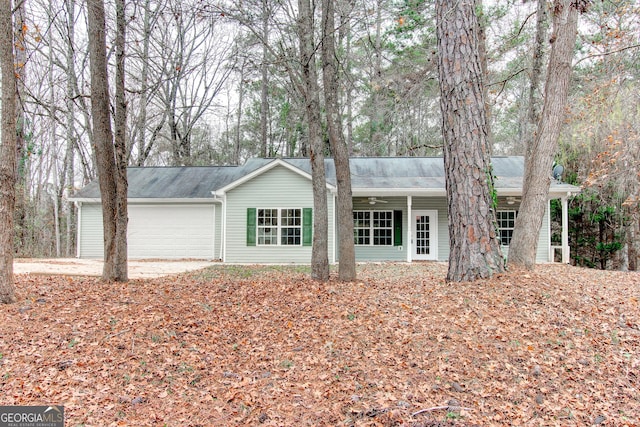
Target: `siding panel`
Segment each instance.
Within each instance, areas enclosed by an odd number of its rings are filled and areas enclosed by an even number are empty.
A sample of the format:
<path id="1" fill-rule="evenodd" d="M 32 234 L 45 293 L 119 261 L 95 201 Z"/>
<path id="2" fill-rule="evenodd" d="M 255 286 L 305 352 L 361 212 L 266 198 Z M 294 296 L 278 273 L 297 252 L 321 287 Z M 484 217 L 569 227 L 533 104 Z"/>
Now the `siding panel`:
<path id="1" fill-rule="evenodd" d="M 310 180 L 282 166 L 277 166 L 227 192 L 227 236 L 225 261 L 240 263 L 311 263 L 311 246 L 246 246 L 246 217 L 247 208 L 308 208 L 313 207 L 313 199 L 312 188 Z M 331 258 L 333 225 L 329 220 L 329 256 Z M 333 212 L 333 198 L 328 195 L 329 215 Z"/>

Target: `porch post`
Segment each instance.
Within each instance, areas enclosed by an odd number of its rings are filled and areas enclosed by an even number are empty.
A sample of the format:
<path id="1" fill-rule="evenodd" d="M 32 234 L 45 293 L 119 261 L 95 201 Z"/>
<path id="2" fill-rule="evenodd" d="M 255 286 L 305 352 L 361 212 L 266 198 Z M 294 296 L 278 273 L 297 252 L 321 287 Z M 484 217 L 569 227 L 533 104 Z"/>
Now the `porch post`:
<path id="1" fill-rule="evenodd" d="M 565 197 L 561 197 L 562 213 L 562 263 L 568 264 L 570 260 L 570 250 L 568 240 L 568 196 L 563 196 Z"/>
<path id="2" fill-rule="evenodd" d="M 81 258 L 81 249 L 82 217 L 82 202 L 75 202 L 77 210 L 77 218 L 76 241 L 76 258 Z"/>
<path id="3" fill-rule="evenodd" d="M 412 196 L 408 195 L 407 198 L 407 234 L 405 242 L 406 242 L 406 246 L 407 262 L 412 262 L 412 222 L 413 224 L 412 217 Z"/>

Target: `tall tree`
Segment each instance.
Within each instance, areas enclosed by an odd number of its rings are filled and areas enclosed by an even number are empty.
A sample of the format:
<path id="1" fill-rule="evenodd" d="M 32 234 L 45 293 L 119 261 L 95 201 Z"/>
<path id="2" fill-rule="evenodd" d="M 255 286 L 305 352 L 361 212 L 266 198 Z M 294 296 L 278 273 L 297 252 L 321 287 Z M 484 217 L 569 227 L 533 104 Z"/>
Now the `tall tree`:
<path id="1" fill-rule="evenodd" d="M 535 264 L 538 237 L 547 203 L 548 192 L 551 181 L 551 175 L 554 157 L 558 146 L 558 139 L 563 125 L 572 69 L 572 63 L 577 34 L 577 26 L 579 13 L 585 10 L 588 5 L 588 0 L 555 0 L 553 7 L 553 33 L 551 37 L 552 44 L 547 73 L 544 103 L 541 117 L 537 127 L 537 131 L 530 145 L 526 150 L 522 201 L 518 214 L 509 251 L 508 264 L 533 269 Z"/>
<path id="2" fill-rule="evenodd" d="M 479 27 L 476 12 L 480 3 L 476 0 L 462 0 L 455 2 L 437 0 L 436 5 L 440 87 L 440 101 L 443 119 L 445 181 L 447 193 L 450 252 L 447 281 L 470 281 L 491 276 L 505 269 L 495 226 L 495 211 L 492 205 L 492 175 L 487 137 L 488 129 L 484 97 L 484 80 L 480 55 L 478 33 Z"/>
<path id="3" fill-rule="evenodd" d="M 269 21 L 270 15 L 269 0 L 262 0 L 262 33 L 261 38 L 262 44 L 262 61 L 260 66 L 261 74 L 261 107 L 260 114 L 261 156 L 266 157 L 272 155 L 268 149 L 268 123 L 267 119 L 269 107 L 268 88 L 269 88 L 268 59 L 269 29 Z"/>
<path id="4" fill-rule="evenodd" d="M 121 280 L 127 280 L 128 274 L 127 234 L 126 234 L 128 218 L 127 210 L 127 194 L 128 190 L 127 175 L 128 153 L 126 140 L 127 122 L 127 105 L 125 91 L 125 55 L 126 33 L 125 0 L 116 0 L 116 29 L 115 50 L 116 56 L 115 89 L 115 108 L 114 121 L 115 133 L 114 137 L 115 153 L 115 161 L 116 201 L 117 205 L 116 214 L 116 256 L 115 265 L 117 270 L 116 275 Z"/>
<path id="5" fill-rule="evenodd" d="M 335 9 L 333 0 L 322 0 L 322 53 L 323 75 L 325 105 L 329 140 L 333 154 L 336 172 L 337 186 L 337 212 L 339 244 L 339 279 L 343 281 L 352 281 L 356 278 L 354 237 L 353 224 L 353 205 L 348 147 L 344 139 L 339 102 L 338 68 L 335 44 Z"/>
<path id="6" fill-rule="evenodd" d="M 29 192 L 29 186 L 28 182 L 30 165 L 30 155 L 25 136 L 26 115 L 21 100 L 26 98 L 27 90 L 26 85 L 26 65 L 27 57 L 26 38 L 28 27 L 25 18 L 26 1 L 18 1 L 13 12 L 14 24 L 15 71 L 18 95 L 16 103 L 16 138 L 18 162 L 17 167 L 15 213 L 16 228 L 18 229 L 18 247 L 26 246 L 29 239 L 25 233 L 30 215 L 28 206 Z"/>
<path id="7" fill-rule="evenodd" d="M 0 10 L 0 57 L 2 97 L 1 101 L 2 127 L 2 143 L 0 147 L 0 303 L 12 303 L 16 301 L 13 270 L 14 234 L 13 219 L 15 203 L 16 168 L 16 153 L 17 149 L 16 130 L 16 96 L 17 92 L 16 77 L 14 65 L 14 43 L 12 29 L 12 0 L 2 0 Z"/>
<path id="8" fill-rule="evenodd" d="M 319 90 L 314 39 L 314 16 L 310 0 L 298 0 L 299 17 L 298 22 L 298 29 L 300 40 L 300 52 L 302 72 L 302 85 L 301 91 L 304 95 L 310 152 L 310 158 L 312 169 L 312 179 L 314 206 L 314 219 L 312 253 L 312 278 L 321 281 L 327 281 L 329 277 L 328 248 L 328 215 L 326 181 L 324 158 L 319 96 Z"/>
<path id="9" fill-rule="evenodd" d="M 109 95 L 107 69 L 105 23 L 105 14 L 103 0 L 87 0 L 88 13 L 89 43 L 91 86 L 91 106 L 94 140 L 94 146 L 102 204 L 104 243 L 104 263 L 102 279 L 109 282 L 127 280 L 127 266 L 119 264 L 124 258 L 118 254 L 119 250 L 127 250 L 117 246 L 123 240 L 118 238 L 119 233 L 126 233 L 126 227 L 123 231 L 118 229 L 120 223 L 118 209 L 121 204 L 118 199 L 120 193 L 118 189 L 117 168 L 115 158 L 113 134 L 111 126 L 110 101 Z"/>
<path id="10" fill-rule="evenodd" d="M 75 174 L 75 148 L 77 143 L 76 134 L 74 128 L 74 120 L 75 111 L 73 99 L 75 92 L 74 90 L 77 84 L 75 72 L 74 53 L 75 25 L 75 0 L 65 0 L 67 16 L 66 25 L 68 37 L 65 56 L 67 71 L 66 98 L 66 147 L 65 154 L 66 188 L 67 196 L 73 193 Z M 75 204 L 69 201 L 67 204 L 66 215 L 66 255 L 71 257 L 73 246 L 73 236 L 75 217 Z"/>

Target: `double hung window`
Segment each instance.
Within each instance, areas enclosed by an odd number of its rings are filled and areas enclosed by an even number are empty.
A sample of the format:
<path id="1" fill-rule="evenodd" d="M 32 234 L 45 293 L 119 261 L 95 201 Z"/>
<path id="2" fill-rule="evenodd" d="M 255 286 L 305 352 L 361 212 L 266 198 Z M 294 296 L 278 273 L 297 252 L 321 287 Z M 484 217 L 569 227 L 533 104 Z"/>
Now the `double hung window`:
<path id="1" fill-rule="evenodd" d="M 373 211 L 353 211 L 354 229 L 354 243 L 357 245 L 386 246 L 390 246 L 394 244 L 394 215 L 392 211 L 371 210 Z"/>
<path id="2" fill-rule="evenodd" d="M 515 226 L 515 220 L 517 215 L 515 210 L 503 210 L 496 212 L 496 218 L 499 232 L 500 242 L 501 246 L 509 246 L 511 239 L 513 235 L 513 231 Z"/>
<path id="3" fill-rule="evenodd" d="M 267 209 L 257 208 L 257 245 L 301 245 L 302 227 L 302 218 L 301 209 Z"/>

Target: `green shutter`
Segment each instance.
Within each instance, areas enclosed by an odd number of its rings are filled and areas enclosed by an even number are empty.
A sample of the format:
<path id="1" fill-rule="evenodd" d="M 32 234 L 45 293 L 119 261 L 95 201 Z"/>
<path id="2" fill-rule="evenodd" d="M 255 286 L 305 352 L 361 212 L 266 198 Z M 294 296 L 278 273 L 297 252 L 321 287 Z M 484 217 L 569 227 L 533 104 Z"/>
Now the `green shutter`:
<path id="1" fill-rule="evenodd" d="M 247 208 L 247 213 L 246 242 L 247 246 L 256 246 L 256 208 Z"/>
<path id="2" fill-rule="evenodd" d="M 394 219 L 394 246 L 401 246 L 403 241 L 402 237 L 403 233 L 402 228 L 402 210 L 395 210 L 393 215 Z"/>
<path id="3" fill-rule="evenodd" d="M 303 236 L 303 246 L 311 246 L 312 244 L 313 217 L 312 212 L 312 208 L 303 208 L 303 228 L 302 232 Z"/>

